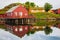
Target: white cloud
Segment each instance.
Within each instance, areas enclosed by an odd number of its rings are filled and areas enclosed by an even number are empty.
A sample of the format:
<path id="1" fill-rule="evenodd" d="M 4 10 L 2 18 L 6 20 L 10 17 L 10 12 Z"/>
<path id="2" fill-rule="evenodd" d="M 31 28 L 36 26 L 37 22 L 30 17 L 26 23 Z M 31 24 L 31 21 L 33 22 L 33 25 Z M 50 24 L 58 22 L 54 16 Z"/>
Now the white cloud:
<path id="1" fill-rule="evenodd" d="M 60 8 L 60 0 L 0 0 L 0 8 L 4 8 L 3 7 L 12 3 L 20 1 L 18 2 L 23 3 L 27 1 L 33 2 L 37 5 L 41 6 L 45 6 L 43 5 L 47 2 L 53 5 L 53 9 Z"/>
<path id="2" fill-rule="evenodd" d="M 53 30 L 53 32 L 49 35 L 52 36 L 56 36 L 60 37 L 60 29 L 56 28 L 52 28 Z"/>
<path id="3" fill-rule="evenodd" d="M 12 34 L 7 31 L 5 31 L 2 29 L 0 29 L 0 40 L 60 40 L 60 29 L 54 28 L 53 29 L 53 33 L 48 36 L 45 35 L 43 31 L 36 32 L 35 34 L 30 34 L 30 36 L 25 35 L 25 36 L 21 38 L 16 36 Z"/>

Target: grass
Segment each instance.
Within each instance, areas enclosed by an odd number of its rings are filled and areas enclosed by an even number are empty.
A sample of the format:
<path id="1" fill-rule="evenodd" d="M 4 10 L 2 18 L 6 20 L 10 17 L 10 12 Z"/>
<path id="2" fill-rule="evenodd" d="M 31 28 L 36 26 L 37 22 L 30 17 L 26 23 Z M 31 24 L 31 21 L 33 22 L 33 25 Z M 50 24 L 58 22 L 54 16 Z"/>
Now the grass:
<path id="1" fill-rule="evenodd" d="M 5 25 L 1 24 L 0 25 L 1 30 L 2 29 L 6 29 Z"/>
<path id="2" fill-rule="evenodd" d="M 49 18 L 47 19 L 52 18 L 60 18 L 60 14 L 57 14 L 45 12 L 39 12 L 35 13 L 30 13 L 34 16 L 36 17 L 34 18 L 38 18 L 42 19 Z"/>
<path id="3" fill-rule="evenodd" d="M 58 22 L 54 21 L 45 20 L 42 20 L 38 21 L 34 24 L 37 26 L 41 26 L 52 25 L 56 24 Z"/>
<path id="4" fill-rule="evenodd" d="M 34 24 L 38 26 L 42 26 L 45 25 L 43 26 L 48 25 L 53 25 L 57 23 L 55 22 L 56 20 L 55 21 L 51 20 L 50 21 L 48 20 L 47 19 L 53 19 L 60 18 L 60 14 L 57 14 L 45 12 L 39 12 L 35 13 L 31 13 L 35 18 L 40 19 Z M 46 19 L 47 20 L 40 20 L 42 19 Z"/>

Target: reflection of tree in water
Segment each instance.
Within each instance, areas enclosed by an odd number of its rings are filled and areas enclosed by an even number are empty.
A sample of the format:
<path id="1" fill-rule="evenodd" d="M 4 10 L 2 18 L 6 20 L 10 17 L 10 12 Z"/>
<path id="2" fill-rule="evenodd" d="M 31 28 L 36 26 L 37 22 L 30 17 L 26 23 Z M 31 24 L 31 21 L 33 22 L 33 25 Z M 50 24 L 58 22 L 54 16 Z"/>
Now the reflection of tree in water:
<path id="1" fill-rule="evenodd" d="M 48 26 L 45 26 L 45 27 L 42 31 L 44 31 L 47 36 L 49 34 L 52 33 L 53 30 Z M 30 29 L 29 27 L 27 35 L 29 36 L 30 34 L 34 34 L 37 30 L 32 29 L 34 30 L 30 30 Z M 40 32 L 41 30 L 42 29 L 39 30 Z"/>
<path id="2" fill-rule="evenodd" d="M 47 25 L 44 29 L 45 34 L 47 34 L 47 35 L 51 33 L 52 33 L 53 30 L 49 27 Z"/>
<path id="3" fill-rule="evenodd" d="M 28 31 L 27 33 L 28 37 L 30 34 L 34 34 L 35 32 L 35 31 L 30 29 L 30 27 L 28 27 Z"/>
<path id="4" fill-rule="evenodd" d="M 34 31 L 28 31 L 27 35 L 29 36 L 30 34 L 34 34 L 36 32 Z"/>

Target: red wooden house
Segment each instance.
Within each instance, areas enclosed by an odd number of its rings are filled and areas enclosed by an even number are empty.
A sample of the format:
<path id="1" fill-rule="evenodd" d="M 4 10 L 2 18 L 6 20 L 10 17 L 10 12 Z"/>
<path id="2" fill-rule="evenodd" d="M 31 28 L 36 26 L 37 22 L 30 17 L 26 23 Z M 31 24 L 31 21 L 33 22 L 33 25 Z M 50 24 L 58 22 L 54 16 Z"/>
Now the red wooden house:
<path id="1" fill-rule="evenodd" d="M 23 6 L 19 5 L 17 6 L 16 6 L 10 9 L 6 12 L 7 14 L 7 18 L 27 18 L 28 16 L 28 12 Z"/>
<path id="2" fill-rule="evenodd" d="M 60 14 L 60 9 L 58 9 L 58 14 Z"/>
<path id="3" fill-rule="evenodd" d="M 5 22 L 7 26 L 7 29 L 14 34 L 20 37 L 22 37 L 28 32 L 28 28 L 33 26 L 29 26 L 31 25 L 31 20 L 33 17 L 34 16 L 30 16 L 29 17 L 28 12 L 25 7 L 21 5 L 18 5 L 10 9 L 6 12 L 6 15 Z"/>
<path id="4" fill-rule="evenodd" d="M 54 13 L 59 14 L 60 14 L 60 8 L 58 9 L 52 10 Z"/>

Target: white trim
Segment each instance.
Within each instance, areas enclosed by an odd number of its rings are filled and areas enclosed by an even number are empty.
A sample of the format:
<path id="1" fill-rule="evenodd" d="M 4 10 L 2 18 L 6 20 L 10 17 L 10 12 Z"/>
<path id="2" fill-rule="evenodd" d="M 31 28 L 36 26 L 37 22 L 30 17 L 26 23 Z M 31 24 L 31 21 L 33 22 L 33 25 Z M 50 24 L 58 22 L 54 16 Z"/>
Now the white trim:
<path id="1" fill-rule="evenodd" d="M 20 6 L 15 6 L 11 8 L 10 8 L 6 13 L 14 11 L 17 7 L 18 7 Z"/>

